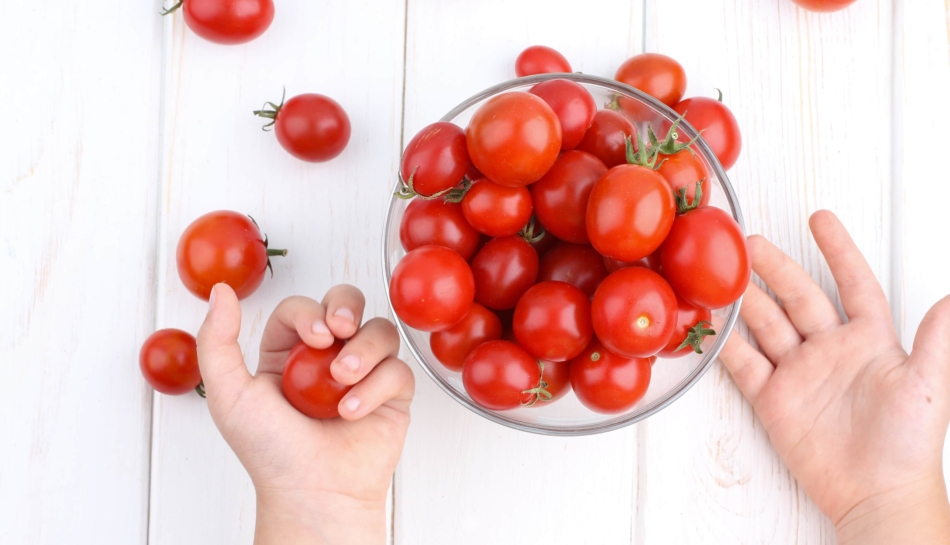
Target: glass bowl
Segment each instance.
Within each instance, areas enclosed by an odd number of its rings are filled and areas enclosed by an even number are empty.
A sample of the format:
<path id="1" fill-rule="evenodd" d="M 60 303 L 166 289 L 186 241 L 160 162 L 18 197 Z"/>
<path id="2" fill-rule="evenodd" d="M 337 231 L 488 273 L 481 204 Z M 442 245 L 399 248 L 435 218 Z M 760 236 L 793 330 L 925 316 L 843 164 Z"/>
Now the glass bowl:
<path id="1" fill-rule="evenodd" d="M 615 430 L 647 418 L 665 408 L 696 384 L 717 357 L 737 320 L 741 299 L 731 306 L 712 312 L 724 320 L 713 345 L 701 355 L 693 353 L 677 359 L 658 359 L 654 365 L 649 389 L 638 404 L 625 413 L 610 415 L 597 414 L 583 406 L 572 392 L 551 404 L 538 407 L 522 407 L 508 411 L 493 411 L 477 405 L 464 390 L 461 373 L 447 370 L 432 354 L 429 344 L 429 333 L 414 330 L 396 318 L 397 329 L 412 354 L 432 380 L 453 399 L 475 413 L 492 421 L 518 430 L 548 435 L 567 436 L 586 435 Z M 553 79 L 566 79 L 582 84 L 602 107 L 620 97 L 627 111 L 635 110 L 644 121 L 635 124 L 645 135 L 646 123 L 664 132 L 679 117 L 674 111 L 655 99 L 633 88 L 609 79 L 586 75 L 561 73 L 536 75 L 512 80 L 492 87 L 464 101 L 441 119 L 465 128 L 473 114 L 484 101 L 499 94 L 515 91 L 528 91 L 534 84 Z M 711 176 L 712 197 L 709 204 L 723 209 L 730 213 L 744 231 L 744 224 L 736 195 L 714 153 L 703 140 L 699 138 L 694 146 L 697 155 L 705 164 Z M 383 239 L 383 264 L 387 290 L 394 268 L 405 253 L 399 239 L 399 227 L 409 201 L 394 197 L 390 198 Z M 678 132 L 690 140 L 696 136 L 696 130 L 683 121 Z"/>

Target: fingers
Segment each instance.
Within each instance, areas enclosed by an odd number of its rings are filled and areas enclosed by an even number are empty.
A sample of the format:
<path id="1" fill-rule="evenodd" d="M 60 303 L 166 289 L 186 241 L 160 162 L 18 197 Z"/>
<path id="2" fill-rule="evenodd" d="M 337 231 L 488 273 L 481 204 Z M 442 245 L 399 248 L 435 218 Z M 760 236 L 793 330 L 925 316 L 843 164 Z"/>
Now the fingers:
<path id="1" fill-rule="evenodd" d="M 785 310 L 791 322 L 804 338 L 823 331 L 827 331 L 841 325 L 841 320 L 835 307 L 818 285 L 804 269 L 762 236 L 752 236 L 748 239 L 753 269 L 784 304 Z"/>
<path id="2" fill-rule="evenodd" d="M 945 386 L 950 386 L 950 295 L 942 299 L 929 310 L 921 322 L 914 340 L 910 361 L 922 371 L 925 377 L 943 377 Z"/>
<path id="3" fill-rule="evenodd" d="M 279 303 L 267 321 L 262 337 L 260 351 L 261 356 L 259 361 L 257 373 L 282 373 L 287 353 L 291 349 L 301 340 L 315 348 L 327 348 L 335 341 L 326 323 L 324 307 L 315 300 L 300 296 L 294 296 L 285 299 Z"/>
<path id="4" fill-rule="evenodd" d="M 356 420 L 374 411 L 380 406 L 389 402 L 398 402 L 400 410 L 408 406 L 414 394 L 414 377 L 412 372 L 405 363 L 394 357 L 389 357 L 376 366 L 368 376 L 354 386 L 341 401 L 339 405 L 339 410 L 342 417 L 347 420 Z"/>
<path id="5" fill-rule="evenodd" d="M 790 321 L 785 311 L 780 307 L 776 301 L 756 285 L 750 282 L 745 292 L 740 310 L 740 315 L 745 321 L 756 340 L 768 358 L 776 362 L 790 350 L 802 344 L 802 338 Z"/>
<path id="6" fill-rule="evenodd" d="M 756 350 L 734 329 L 720 353 L 720 357 L 730 374 L 745 397 L 754 405 L 760 392 L 768 381 L 774 371 L 774 367 L 768 359 Z"/>
<path id="7" fill-rule="evenodd" d="M 852 319 L 859 317 L 891 319 L 890 309 L 885 295 L 871 268 L 838 218 L 831 212 L 823 210 L 812 215 L 809 222 L 814 238 L 826 260 L 836 281 L 845 312 Z"/>
<path id="8" fill-rule="evenodd" d="M 356 333 L 360 326 L 365 305 L 365 299 L 361 291 L 352 285 L 336 285 L 327 292 L 322 302 L 326 312 L 326 322 L 334 336 L 341 339 L 348 339 Z"/>
<path id="9" fill-rule="evenodd" d="M 220 401 L 234 398 L 251 378 L 245 364 L 238 340 L 241 323 L 241 307 L 234 292 L 227 284 L 218 284 L 213 287 L 209 303 L 209 311 L 198 333 L 197 344 L 199 367 L 209 402 L 213 405 Z"/>
<path id="10" fill-rule="evenodd" d="M 393 324 L 388 320 L 381 318 L 374 318 L 368 322 L 351 338 L 331 365 L 331 373 L 334 379 L 343 384 L 354 384 L 361 380 L 376 367 L 379 362 L 398 353 L 400 342 L 398 334 Z"/>

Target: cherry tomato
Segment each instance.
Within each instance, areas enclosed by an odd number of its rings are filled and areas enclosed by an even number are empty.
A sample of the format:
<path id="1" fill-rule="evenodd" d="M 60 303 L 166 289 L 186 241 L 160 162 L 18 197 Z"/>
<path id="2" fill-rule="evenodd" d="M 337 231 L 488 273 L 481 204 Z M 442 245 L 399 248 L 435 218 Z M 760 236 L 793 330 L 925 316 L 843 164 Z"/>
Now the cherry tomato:
<path id="1" fill-rule="evenodd" d="M 591 124 L 597 111 L 597 106 L 590 92 L 581 85 L 572 81 L 560 79 L 556 79 L 540 83 L 531 88 L 529 92 L 540 97 L 550 106 L 557 116 L 562 130 L 562 137 L 561 150 L 573 150 L 580 143 Z"/>
<path id="2" fill-rule="evenodd" d="M 401 162 L 400 173 L 401 179 L 405 185 L 399 196 L 408 198 L 417 195 L 430 197 L 447 191 L 459 184 L 471 166 L 468 154 L 465 133 L 460 127 L 448 122 L 436 122 L 424 128 L 416 134 L 406 147 Z"/>
<path id="3" fill-rule="evenodd" d="M 676 296 L 668 283 L 657 273 L 641 267 L 629 267 L 610 274 L 600 285 L 594 295 L 591 308 L 593 328 L 598 338 L 611 352 L 626 357 L 647 357 L 657 354 L 669 341 L 675 329 L 677 316 Z"/>
<path id="4" fill-rule="evenodd" d="M 664 178 L 651 169 L 635 165 L 622 165 L 609 170 L 594 186 L 589 196 L 586 219 L 586 228 L 591 244 L 601 254 L 626 262 L 632 262 L 647 256 L 659 248 L 672 226 L 676 208 L 671 188 Z"/>
<path id="5" fill-rule="evenodd" d="M 320 349 L 311 347 L 302 342 L 298 342 L 289 353 L 282 376 L 281 386 L 286 399 L 300 412 L 312 418 L 323 419 L 335 418 L 339 416 L 338 405 L 352 386 L 340 383 L 333 378 L 330 371 L 331 364 L 345 345 L 344 341 L 336 339 L 330 347 Z"/>
<path id="6" fill-rule="evenodd" d="M 449 329 L 460 322 L 469 311 L 473 303 L 475 288 L 472 272 L 467 263 L 458 253 L 441 246 L 429 245 L 413 250 L 403 257 L 394 269 L 390 283 L 390 299 L 396 315 L 409 326 L 420 331 L 433 332 Z"/>
<path id="7" fill-rule="evenodd" d="M 180 395 L 196 389 L 202 383 L 198 363 L 196 341 L 194 337 L 188 333 L 177 329 L 162 329 L 149 336 L 142 346 L 139 357 L 140 369 L 145 379 L 154 390 L 169 395 Z"/>
<path id="8" fill-rule="evenodd" d="M 547 231 L 563 241 L 579 244 L 589 243 L 586 227 L 586 218 L 588 198 L 595 183 L 607 172 L 607 168 L 600 159 L 586 152 L 573 150 L 563 153 L 545 175 L 530 187 L 536 216 Z"/>
<path id="9" fill-rule="evenodd" d="M 480 242 L 480 235 L 466 220 L 460 204 L 444 202 L 440 199 L 427 200 L 417 198 L 410 202 L 405 211 L 400 226 L 400 238 L 403 248 L 408 252 L 422 246 L 432 244 L 446 247 L 457 252 L 467 261 L 475 254 Z"/>
<path id="10" fill-rule="evenodd" d="M 678 295 L 695 306 L 708 309 L 718 309 L 729 305 L 741 297 L 747 287 L 751 273 L 749 255 L 745 237 L 739 225 L 722 209 L 711 207 L 701 207 L 683 214 L 678 215 L 660 253 L 662 267 L 665 276 Z"/>
<path id="11" fill-rule="evenodd" d="M 615 354 L 608 350 L 595 338 L 585 350 L 570 362 L 571 372 L 571 383 L 577 397 L 583 405 L 593 411 L 604 414 L 616 414 L 628 411 L 642 399 L 648 389 L 651 377 L 652 365 L 651 358 L 626 358 Z"/>
<path id="12" fill-rule="evenodd" d="M 792 0 L 797 4 L 803 8 L 811 11 L 820 12 L 834 12 L 846 8 L 852 4 L 857 0 Z"/>
<path id="13" fill-rule="evenodd" d="M 526 291 L 517 303 L 513 318 L 513 330 L 519 345 L 535 358 L 547 361 L 567 361 L 575 356 L 586 347 L 593 335 L 591 323 L 589 297 L 575 287 L 564 282 L 540 282 Z"/>
<path id="14" fill-rule="evenodd" d="M 461 203 L 464 215 L 469 224 L 479 232 L 495 238 L 517 234 L 530 220 L 533 208 L 531 194 L 526 187 L 508 187 L 497 184 L 486 178 L 482 178 L 474 183 L 466 193 Z"/>
<path id="15" fill-rule="evenodd" d="M 517 58 L 515 64 L 515 70 L 517 77 L 523 77 L 531 75 L 547 73 L 568 73 L 572 72 L 571 66 L 565 57 L 557 51 L 549 47 L 543 46 L 531 46 L 522 51 Z"/>
<path id="16" fill-rule="evenodd" d="M 707 335 L 715 335 L 715 331 L 711 329 L 711 311 L 694 306 L 681 298 L 677 296 L 677 317 L 674 332 L 669 342 L 657 355 L 669 359 L 682 357 L 694 353 L 702 354 L 701 344 Z"/>
<path id="17" fill-rule="evenodd" d="M 736 163 L 742 147 L 742 140 L 739 126 L 732 112 L 720 101 L 704 97 L 695 97 L 678 102 L 672 107 L 676 112 L 685 117 L 686 121 L 698 131 L 716 155 L 725 170 L 729 169 Z"/>
<path id="18" fill-rule="evenodd" d="M 543 361 L 542 381 L 544 389 L 551 395 L 551 399 L 538 399 L 543 403 L 536 403 L 533 407 L 540 407 L 564 397 L 567 393 L 571 391 L 570 374 L 571 365 L 569 361 L 559 362 Z"/>
<path id="19" fill-rule="evenodd" d="M 262 110 L 257 110 L 253 114 L 273 120 L 263 128 L 274 126 L 278 142 L 291 155 L 301 160 L 311 162 L 324 162 L 338 156 L 344 149 L 349 141 L 351 130 L 349 118 L 339 103 L 329 97 L 318 94 L 310 93 L 296 96 L 278 105 L 268 102 Z"/>
<path id="20" fill-rule="evenodd" d="M 474 303 L 462 321 L 451 328 L 430 334 L 430 348 L 437 359 L 448 369 L 455 371 L 461 371 L 465 360 L 469 353 L 476 347 L 485 342 L 502 338 L 502 324 L 498 316 L 479 303 Z"/>
<path id="21" fill-rule="evenodd" d="M 274 19 L 275 11 L 273 0 L 181 0 L 169 10 L 162 11 L 162 15 L 170 14 L 183 6 L 184 19 L 189 28 L 201 37 L 212 42 L 225 45 L 232 45 L 246 43 L 262 35 L 269 27 Z"/>
<path id="22" fill-rule="evenodd" d="M 513 308 L 522 294 L 534 284 L 538 273 L 539 259 L 535 250 L 520 236 L 509 236 L 490 240 L 476 255 L 471 265 L 475 286 L 475 300 L 491 309 L 500 310 Z"/>
<path id="23" fill-rule="evenodd" d="M 497 411 L 513 409 L 523 405 L 532 405 L 541 398 L 550 399 L 549 394 L 541 388 L 541 376 L 539 363 L 520 347 L 513 343 L 501 340 L 494 340 L 479 345 L 468 355 L 463 366 L 462 375 L 464 388 L 473 401 L 486 408 Z"/>
<path id="24" fill-rule="evenodd" d="M 557 159 L 561 146 L 561 128 L 556 114 L 540 97 L 524 92 L 509 92 L 491 98 L 484 102 L 474 114 L 469 124 L 466 135 L 469 155 L 476 168 L 493 181 L 499 184 L 512 187 L 524 186 L 536 181 L 545 174 Z"/>
<path id="25" fill-rule="evenodd" d="M 203 215 L 190 224 L 183 233 L 177 246 L 176 259 L 179 276 L 186 288 L 201 299 L 208 300 L 213 286 L 218 283 L 226 283 L 233 289 L 240 300 L 252 294 L 262 283 L 265 272 L 270 265 L 269 257 L 286 255 L 288 251 L 268 249 L 266 241 L 255 222 L 247 216 L 231 211 L 217 211 Z"/>
<path id="26" fill-rule="evenodd" d="M 560 243 L 552 249 L 540 260 L 538 282 L 549 281 L 558 281 L 570 284 L 577 288 L 588 297 L 592 297 L 598 285 L 608 274 L 603 257 L 591 246 Z"/>
<path id="27" fill-rule="evenodd" d="M 692 203 L 695 196 L 696 183 L 701 181 L 702 193 L 700 204 L 704 206 L 708 204 L 711 196 L 711 182 L 709 173 L 702 161 L 687 149 L 671 155 L 658 154 L 656 171 L 668 182 L 674 194 L 678 193 L 680 189 L 685 187 L 688 201 Z"/>
<path id="28" fill-rule="evenodd" d="M 605 256 L 603 258 L 603 262 L 608 272 L 611 273 L 623 268 L 630 267 L 641 267 L 649 269 L 662 275 L 660 259 L 660 251 L 659 249 L 646 257 L 633 262 L 624 262 Z"/>
<path id="29" fill-rule="evenodd" d="M 577 149 L 592 154 L 602 161 L 608 168 L 627 163 L 625 138 L 629 137 L 636 141 L 636 129 L 629 119 L 614 110 L 604 109 L 597 112 L 590 127 L 585 134 Z"/>
<path id="30" fill-rule="evenodd" d="M 674 59 L 665 55 L 654 53 L 643 53 L 630 58 L 621 65 L 615 75 L 615 79 L 654 97 L 668 106 L 672 106 L 681 100 L 686 90 L 686 73 L 682 66 Z"/>

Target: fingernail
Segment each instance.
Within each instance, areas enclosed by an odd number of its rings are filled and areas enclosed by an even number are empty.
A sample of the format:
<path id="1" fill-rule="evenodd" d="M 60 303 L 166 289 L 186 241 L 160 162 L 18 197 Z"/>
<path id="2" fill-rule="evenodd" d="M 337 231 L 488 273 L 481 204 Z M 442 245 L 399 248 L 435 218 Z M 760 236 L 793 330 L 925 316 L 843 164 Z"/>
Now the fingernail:
<path id="1" fill-rule="evenodd" d="M 361 363 L 361 359 L 357 355 L 353 354 L 347 354 L 338 361 L 346 369 L 351 372 L 356 372 L 359 368 Z"/>
<path id="2" fill-rule="evenodd" d="M 349 412 L 356 412 L 360 405 L 360 401 L 356 396 L 352 396 L 344 401 L 344 405 L 345 409 Z"/>
<path id="3" fill-rule="evenodd" d="M 341 307 L 335 311 L 334 316 L 348 321 L 355 324 L 355 317 L 352 311 L 345 307 Z"/>
<path id="4" fill-rule="evenodd" d="M 209 297 L 209 304 L 208 311 L 209 313 L 213 310 L 215 302 L 215 289 L 213 286 Z"/>
<path id="5" fill-rule="evenodd" d="M 331 335 L 330 331 L 325 323 L 321 320 L 316 320 L 312 325 L 312 333 L 319 335 Z"/>

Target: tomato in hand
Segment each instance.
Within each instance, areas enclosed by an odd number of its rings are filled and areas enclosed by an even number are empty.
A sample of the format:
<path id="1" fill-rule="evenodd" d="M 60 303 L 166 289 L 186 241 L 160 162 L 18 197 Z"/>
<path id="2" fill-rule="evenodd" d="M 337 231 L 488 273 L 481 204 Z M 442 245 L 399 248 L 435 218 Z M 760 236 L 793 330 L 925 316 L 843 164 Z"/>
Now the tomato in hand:
<path id="1" fill-rule="evenodd" d="M 427 200 L 418 198 L 411 201 L 405 211 L 400 226 L 400 240 L 404 249 L 409 252 L 419 247 L 432 244 L 445 247 L 456 251 L 467 261 L 475 254 L 480 242 L 480 235 L 466 220 L 460 204 L 444 202 L 440 199 Z"/>
<path id="2" fill-rule="evenodd" d="M 460 322 L 470 310 L 474 299 L 475 287 L 471 269 L 466 261 L 456 252 L 441 246 L 429 245 L 412 250 L 398 262 L 392 274 L 389 290 L 391 303 L 397 317 L 411 327 L 420 331 L 433 332 L 449 329 Z"/>
<path id="3" fill-rule="evenodd" d="M 179 241 L 176 253 L 177 268 L 180 278 L 187 289 L 200 298 L 208 301 L 213 286 L 218 283 L 226 283 L 233 289 L 239 299 L 244 299 L 253 293 L 262 283 L 265 272 L 270 266 L 269 257 L 288 255 L 286 250 L 269 249 L 266 241 L 255 222 L 247 216 L 231 211 L 216 211 L 201 216 L 186 228 Z"/>
<path id="4" fill-rule="evenodd" d="M 531 194 L 526 187 L 508 187 L 497 184 L 485 177 L 474 183 L 467 191 L 461 203 L 465 218 L 472 227 L 479 232 L 492 237 L 501 237 L 517 234 L 530 220 L 533 208 Z"/>
<path id="5" fill-rule="evenodd" d="M 448 191 L 460 183 L 470 168 L 471 164 L 468 155 L 465 133 L 458 125 L 447 122 L 437 122 L 429 125 L 416 134 L 406 147 L 401 161 L 400 172 L 403 187 L 397 195 L 402 198 L 410 198 L 416 195 L 431 197 Z"/>
<path id="6" fill-rule="evenodd" d="M 572 81 L 561 79 L 556 79 L 540 83 L 531 88 L 529 92 L 541 98 L 550 106 L 557 116 L 562 130 L 562 137 L 561 150 L 571 150 L 578 146 L 591 125 L 597 110 L 597 106 L 590 92 L 581 85 Z"/>
<path id="7" fill-rule="evenodd" d="M 562 154 L 547 173 L 539 180 L 530 186 L 536 216 L 547 232 L 562 240 L 577 244 L 585 244 L 589 242 L 586 224 L 586 216 L 589 195 L 595 183 L 607 172 L 607 168 L 600 159 L 586 152 L 574 150 Z"/>
<path id="8" fill-rule="evenodd" d="M 857 0 L 792 0 L 799 6 L 810 11 L 819 12 L 834 12 L 846 8 L 852 4 Z"/>
<path id="9" fill-rule="evenodd" d="M 262 110 L 255 111 L 253 114 L 273 120 L 263 128 L 274 127 L 278 142 L 291 155 L 301 160 L 309 162 L 323 162 L 337 157 L 345 148 L 350 138 L 351 130 L 349 118 L 341 105 L 331 98 L 320 94 L 310 93 L 296 96 L 278 105 L 268 102 Z"/>
<path id="10" fill-rule="evenodd" d="M 616 414 L 625 412 L 635 406 L 643 397 L 648 390 L 652 371 L 652 358 L 626 358 L 615 354 L 607 349 L 595 338 L 585 350 L 570 362 L 571 384 L 577 397 L 586 408 L 602 414 Z"/>
<path id="11" fill-rule="evenodd" d="M 539 260 L 537 253 L 522 237 L 515 235 L 491 240 L 478 252 L 472 262 L 471 267 L 475 285 L 475 299 L 486 307 L 496 310 L 503 310 L 513 308 L 523 294 L 534 284 L 538 274 Z"/>
<path id="12" fill-rule="evenodd" d="M 494 340 L 479 345 L 468 355 L 463 366 L 462 375 L 464 388 L 475 403 L 489 409 L 498 411 L 513 409 L 523 405 L 532 405 L 539 400 L 548 400 L 552 397 L 541 385 L 541 373 L 539 363 L 520 347 L 513 343 L 501 340 Z"/>
<path id="13" fill-rule="evenodd" d="M 558 281 L 570 284 L 577 288 L 588 297 L 592 297 L 598 285 L 608 274 L 603 257 L 592 247 L 588 245 L 578 245 L 566 243 L 559 243 L 540 260 L 538 282 L 551 281 Z"/>
<path id="14" fill-rule="evenodd" d="M 629 137 L 636 142 L 636 129 L 628 118 L 614 110 L 604 109 L 596 113 L 590 127 L 585 134 L 581 142 L 576 149 L 590 153 L 602 161 L 608 168 L 627 163 L 625 138 Z"/>
<path id="15" fill-rule="evenodd" d="M 610 274 L 600 285 L 594 295 L 591 307 L 593 329 L 600 340 L 611 352 L 626 357 L 647 357 L 657 354 L 669 341 L 675 329 L 677 317 L 677 305 L 676 296 L 668 283 L 657 273 L 641 267 L 627 267 Z"/>
<path id="16" fill-rule="evenodd" d="M 232 45 L 246 43 L 262 35 L 269 27 L 274 19 L 275 11 L 273 0 L 180 0 L 172 7 L 163 11 L 161 15 L 168 15 L 183 6 L 184 19 L 188 27 L 199 36 L 211 42 L 226 45 Z"/>
<path id="17" fill-rule="evenodd" d="M 515 64 L 515 68 L 516 76 L 520 78 L 526 76 L 547 73 L 568 73 L 572 72 L 571 66 L 565 57 L 557 51 L 547 46 L 531 46 L 522 51 L 517 58 Z"/>
<path id="18" fill-rule="evenodd" d="M 575 287 L 564 282 L 550 281 L 536 284 L 526 291 L 516 305 L 513 320 L 513 330 L 519 345 L 535 358 L 547 361 L 566 361 L 576 356 L 587 346 L 593 336 L 593 330 L 591 325 L 590 304 L 588 296 Z"/>
<path id="19" fill-rule="evenodd" d="M 498 316 L 479 303 L 474 303 L 462 321 L 451 328 L 430 334 L 430 348 L 437 359 L 448 369 L 455 371 L 461 371 L 466 358 L 471 351 L 482 343 L 502 338 L 502 324 Z"/>
<path id="20" fill-rule="evenodd" d="M 747 287 L 751 273 L 750 260 L 745 236 L 736 221 L 721 209 L 713 207 L 700 207 L 677 216 L 668 236 L 661 249 L 660 256 L 664 275 L 673 289 L 680 297 L 698 307 L 708 309 L 717 309 L 730 305 L 741 297 Z"/>
<path id="21" fill-rule="evenodd" d="M 335 339 L 331 346 L 321 349 L 311 347 L 302 342 L 298 342 L 289 353 L 282 376 L 281 384 L 284 395 L 293 407 L 305 415 L 316 419 L 332 419 L 340 416 L 338 408 L 340 402 L 352 386 L 340 383 L 333 378 L 330 371 L 331 364 L 345 345 L 344 341 Z"/>
<path id="22" fill-rule="evenodd" d="M 546 173 L 557 159 L 561 146 L 561 129 L 556 113 L 540 98 L 527 92 L 509 92 L 489 98 L 477 110 L 470 121 L 466 135 L 469 156 L 477 169 L 494 182 L 508 187 L 521 187 L 536 181 Z"/>
<path id="23" fill-rule="evenodd" d="M 673 335 L 667 345 L 658 353 L 659 357 L 671 359 L 685 356 L 692 353 L 703 354 L 701 343 L 708 336 L 717 334 L 711 327 L 711 311 L 694 306 L 681 298 L 677 296 L 677 319 Z"/>
<path id="24" fill-rule="evenodd" d="M 662 275 L 660 259 L 660 251 L 659 249 L 646 257 L 633 262 L 624 262 L 605 256 L 603 258 L 603 262 L 609 274 L 623 268 L 630 267 L 641 267 L 649 269 Z"/>
<path id="25" fill-rule="evenodd" d="M 155 332 L 146 339 L 140 351 L 139 360 L 141 372 L 150 386 L 157 391 L 169 395 L 180 395 L 199 388 L 201 378 L 198 363 L 196 341 L 194 337 L 188 333 L 177 329 L 163 329 Z M 201 389 L 198 394 L 204 395 Z"/>
<path id="26" fill-rule="evenodd" d="M 701 181 L 701 194 L 700 204 L 704 206 L 708 204 L 711 196 L 711 182 L 709 173 L 702 161 L 687 149 L 670 155 L 664 154 L 658 154 L 656 171 L 668 182 L 674 194 L 678 193 L 682 188 L 686 188 L 687 199 L 692 203 L 695 196 L 696 183 Z"/>
<path id="27" fill-rule="evenodd" d="M 616 73 L 615 79 L 654 97 L 668 106 L 672 106 L 681 100 L 686 90 L 686 73 L 682 66 L 675 60 L 668 56 L 656 53 L 643 53 L 630 58 L 622 64 Z"/>
<path id="28" fill-rule="evenodd" d="M 694 97 L 682 101 L 674 105 L 673 109 L 685 118 L 688 123 L 698 131 L 716 155 L 724 170 L 728 170 L 736 163 L 742 147 L 742 138 L 738 124 L 733 114 L 721 101 L 704 97 Z"/>

